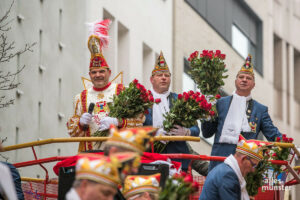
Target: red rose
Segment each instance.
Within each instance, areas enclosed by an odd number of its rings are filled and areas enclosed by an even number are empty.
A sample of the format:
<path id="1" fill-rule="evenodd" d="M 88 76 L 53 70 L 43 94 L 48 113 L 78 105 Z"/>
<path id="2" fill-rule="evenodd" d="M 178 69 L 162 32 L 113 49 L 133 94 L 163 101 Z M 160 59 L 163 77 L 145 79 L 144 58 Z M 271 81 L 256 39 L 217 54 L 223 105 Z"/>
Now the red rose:
<path id="1" fill-rule="evenodd" d="M 154 100 L 153 96 L 150 96 L 148 97 L 149 101 L 154 102 Z"/>
<path id="2" fill-rule="evenodd" d="M 213 111 L 208 112 L 210 113 L 210 116 L 214 116 L 215 114 L 215 112 Z"/>
<path id="3" fill-rule="evenodd" d="M 216 99 L 220 99 L 221 97 L 220 93 L 219 95 L 218 93 L 215 97 Z"/>
<path id="4" fill-rule="evenodd" d="M 195 98 L 195 101 L 198 97 L 198 96 L 195 92 L 192 96 L 194 100 Z"/>
<path id="5" fill-rule="evenodd" d="M 291 143 L 295 140 L 293 138 L 289 138 L 289 142 Z"/>
<path id="6" fill-rule="evenodd" d="M 141 84 L 137 83 L 136 86 L 136 88 L 140 90 L 141 88 Z"/>
<path id="7" fill-rule="evenodd" d="M 199 189 L 199 183 L 195 181 L 195 182 L 192 183 L 192 187 L 194 191 L 198 191 Z"/>
<path id="8" fill-rule="evenodd" d="M 226 56 L 225 54 L 221 54 L 220 57 L 223 61 L 224 60 Z"/>
<path id="9" fill-rule="evenodd" d="M 157 103 L 157 104 L 161 102 L 161 100 L 162 99 L 159 98 L 155 99 L 155 103 Z"/>
<path id="10" fill-rule="evenodd" d="M 208 54 L 208 50 L 203 50 L 202 54 L 203 52 L 203 56 L 206 56 Z"/>
<path id="11" fill-rule="evenodd" d="M 149 90 L 148 89 L 148 94 L 151 95 L 153 93 Z"/>
<path id="12" fill-rule="evenodd" d="M 198 98 L 197 96 L 196 101 L 198 104 L 201 100 L 201 98 L 199 97 Z"/>
<path id="13" fill-rule="evenodd" d="M 211 103 L 207 104 L 207 110 L 209 110 L 213 107 L 212 106 Z"/>
<path id="14" fill-rule="evenodd" d="M 187 173 L 186 175 L 186 172 L 182 171 L 181 174 L 182 177 L 186 177 Z"/>
<path id="15" fill-rule="evenodd" d="M 276 139 L 276 142 L 280 142 L 281 140 L 280 136 L 279 138 L 278 136 Z"/>
<path id="16" fill-rule="evenodd" d="M 191 89 L 188 93 L 190 96 L 194 94 L 194 93 Z"/>
<path id="17" fill-rule="evenodd" d="M 135 85 L 139 82 L 138 81 L 137 79 L 134 79 L 133 82 Z"/>
<path id="18" fill-rule="evenodd" d="M 278 154 L 274 153 L 273 152 L 272 157 L 276 157 L 277 155 Z"/>
<path id="19" fill-rule="evenodd" d="M 213 55 L 213 51 L 211 50 L 210 49 L 209 54 Z"/>
<path id="20" fill-rule="evenodd" d="M 187 175 L 186 177 L 185 175 L 184 182 L 189 183 L 193 183 L 193 177 L 191 175 Z"/>
<path id="21" fill-rule="evenodd" d="M 149 112 L 150 111 L 146 110 L 145 109 L 144 114 L 148 115 L 146 114 L 149 114 Z"/>
<path id="22" fill-rule="evenodd" d="M 216 54 L 218 57 L 221 53 L 221 51 L 220 50 L 216 50 Z"/>
<path id="23" fill-rule="evenodd" d="M 284 138 L 288 136 L 286 134 L 282 134 L 282 138 L 283 136 Z"/>
<path id="24" fill-rule="evenodd" d="M 178 94 L 178 99 L 182 99 L 183 97 L 183 95 L 182 94 Z"/>
<path id="25" fill-rule="evenodd" d="M 186 93 L 184 96 L 184 100 L 187 101 L 188 101 L 189 97 L 190 96 Z"/>

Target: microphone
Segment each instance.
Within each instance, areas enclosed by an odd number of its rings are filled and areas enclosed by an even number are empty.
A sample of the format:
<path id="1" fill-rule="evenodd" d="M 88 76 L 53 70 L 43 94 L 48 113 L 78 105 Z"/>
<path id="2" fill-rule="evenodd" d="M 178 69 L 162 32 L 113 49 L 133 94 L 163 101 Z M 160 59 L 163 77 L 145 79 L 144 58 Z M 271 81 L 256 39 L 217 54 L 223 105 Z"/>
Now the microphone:
<path id="1" fill-rule="evenodd" d="M 89 105 L 88 112 L 89 114 L 93 114 L 92 113 L 94 109 L 95 104 L 94 103 L 90 103 Z M 86 124 L 84 126 L 83 124 L 82 130 L 84 131 L 88 130 L 89 126 L 90 125 Z"/>

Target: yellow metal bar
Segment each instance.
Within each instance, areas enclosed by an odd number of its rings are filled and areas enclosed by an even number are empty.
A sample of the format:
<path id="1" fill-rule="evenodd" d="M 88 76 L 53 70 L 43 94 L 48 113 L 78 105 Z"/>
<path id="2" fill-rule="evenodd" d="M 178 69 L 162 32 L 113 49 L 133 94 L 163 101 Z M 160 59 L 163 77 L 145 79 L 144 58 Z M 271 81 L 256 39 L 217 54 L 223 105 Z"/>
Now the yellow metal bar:
<path id="1" fill-rule="evenodd" d="M 154 141 L 161 141 L 159 140 L 168 141 L 194 141 L 198 142 L 200 141 L 200 137 L 188 136 L 155 136 L 154 139 Z"/>
<path id="2" fill-rule="evenodd" d="M 300 157 L 300 153 L 293 143 L 283 143 L 273 142 L 274 145 L 277 146 L 284 148 L 292 148 L 294 152 L 295 152 L 298 157 Z"/>
<path id="3" fill-rule="evenodd" d="M 290 143 L 283 143 L 273 142 L 274 145 L 277 146 L 285 148 L 293 148 L 294 146 L 294 144 Z"/>
<path id="4" fill-rule="evenodd" d="M 38 146 L 46 144 L 59 143 L 75 142 L 92 141 L 106 141 L 108 137 L 74 137 L 72 138 L 54 138 L 37 141 L 20 144 L 4 147 L 4 151 L 8 151 L 13 150 L 30 147 L 34 146 Z"/>
<path id="5" fill-rule="evenodd" d="M 107 137 L 74 137 L 72 138 L 54 138 L 37 141 L 20 144 L 4 147 L 4 151 L 9 151 L 24 148 L 35 146 L 38 146 L 46 144 L 59 143 L 78 142 L 88 141 L 91 142 L 98 142 L 105 141 L 109 138 Z M 154 139 L 154 141 L 160 140 L 169 141 L 195 141 L 199 142 L 200 140 L 200 138 L 199 137 L 187 136 L 156 136 L 152 139 Z"/>
<path id="6" fill-rule="evenodd" d="M 21 181 L 28 182 L 35 182 L 44 183 L 45 181 L 45 179 L 32 178 L 28 177 L 21 177 Z M 51 180 L 51 179 L 46 183 L 54 184 L 58 184 L 58 180 Z"/>
<path id="7" fill-rule="evenodd" d="M 300 166 L 296 166 L 292 168 L 295 170 L 300 170 Z"/>

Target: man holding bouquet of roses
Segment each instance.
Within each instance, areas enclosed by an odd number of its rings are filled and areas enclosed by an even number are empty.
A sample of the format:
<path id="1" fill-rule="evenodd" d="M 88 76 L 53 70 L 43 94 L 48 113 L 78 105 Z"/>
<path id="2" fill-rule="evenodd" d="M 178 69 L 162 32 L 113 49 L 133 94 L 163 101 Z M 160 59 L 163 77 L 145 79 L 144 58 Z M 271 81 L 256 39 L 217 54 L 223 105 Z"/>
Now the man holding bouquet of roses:
<path id="1" fill-rule="evenodd" d="M 111 71 L 103 55 L 102 50 L 108 43 L 108 27 L 110 23 L 110 20 L 105 20 L 103 21 L 89 24 L 90 28 L 90 36 L 88 40 L 88 47 L 91 53 L 91 56 L 89 68 L 89 75 L 93 85 L 93 87 L 82 91 L 81 93 L 76 95 L 74 101 L 74 115 L 68 120 L 67 125 L 68 132 L 71 137 L 90 137 L 98 131 L 108 130 L 111 124 L 121 128 L 126 127 L 127 122 L 125 118 L 119 120 L 113 117 L 108 117 L 109 112 L 109 108 L 108 104 L 112 101 L 114 95 L 118 95 L 124 88 L 122 84 L 116 84 L 109 81 Z M 101 142 L 80 142 L 78 151 L 96 150 L 102 148 Z M 94 103 L 94 107 L 90 105 Z"/>
<path id="2" fill-rule="evenodd" d="M 153 108 L 148 109 L 148 113 L 145 120 L 144 125 L 149 125 L 158 128 L 157 135 L 164 135 L 187 136 L 199 136 L 200 131 L 197 125 L 190 128 L 186 128 L 182 126 L 177 125 L 167 133 L 163 128 L 164 115 L 171 110 L 173 101 L 177 99 L 177 94 L 169 91 L 171 79 L 171 74 L 162 52 L 161 52 L 157 60 L 155 67 L 152 72 L 150 79 L 152 86 L 151 91 L 155 100 L 160 98 L 161 102 L 153 105 Z M 190 153 L 187 143 L 184 141 L 178 141 L 174 142 L 168 142 L 165 147 L 163 151 L 157 153 Z M 182 170 L 187 171 L 188 167 L 190 161 L 185 159 L 173 159 L 182 163 Z"/>
<path id="3" fill-rule="evenodd" d="M 216 105 L 218 116 L 217 118 L 211 121 L 203 122 L 201 126 L 203 135 L 206 138 L 213 136 L 215 134 L 214 144 L 213 145 L 211 155 L 214 156 L 228 156 L 235 153 L 240 133 L 247 139 L 257 139 L 259 132 L 262 132 L 269 141 L 275 141 L 276 137 L 281 137 L 281 133 L 279 131 L 273 124 L 268 112 L 268 108 L 251 98 L 251 92 L 255 85 L 255 76 L 253 70 L 253 65 L 251 62 L 251 54 L 246 59 L 245 63 L 237 74 L 235 82 L 236 89 L 231 96 L 224 97 L 218 100 Z M 217 165 L 221 163 L 216 161 L 210 161 L 209 171 L 213 169 Z"/>

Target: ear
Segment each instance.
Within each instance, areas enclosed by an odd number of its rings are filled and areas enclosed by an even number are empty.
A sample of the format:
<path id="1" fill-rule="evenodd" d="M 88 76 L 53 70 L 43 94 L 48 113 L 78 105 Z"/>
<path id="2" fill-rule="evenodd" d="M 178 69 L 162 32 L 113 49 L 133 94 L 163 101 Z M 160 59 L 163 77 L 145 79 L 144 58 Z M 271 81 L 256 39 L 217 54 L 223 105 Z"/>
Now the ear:
<path id="1" fill-rule="evenodd" d="M 151 84 L 153 84 L 153 76 L 151 76 L 150 79 Z"/>
<path id="2" fill-rule="evenodd" d="M 109 75 L 111 75 L 111 71 L 112 70 L 108 69 L 109 73 Z"/>

